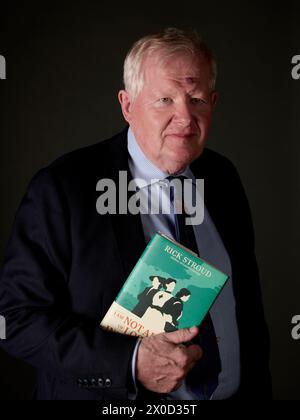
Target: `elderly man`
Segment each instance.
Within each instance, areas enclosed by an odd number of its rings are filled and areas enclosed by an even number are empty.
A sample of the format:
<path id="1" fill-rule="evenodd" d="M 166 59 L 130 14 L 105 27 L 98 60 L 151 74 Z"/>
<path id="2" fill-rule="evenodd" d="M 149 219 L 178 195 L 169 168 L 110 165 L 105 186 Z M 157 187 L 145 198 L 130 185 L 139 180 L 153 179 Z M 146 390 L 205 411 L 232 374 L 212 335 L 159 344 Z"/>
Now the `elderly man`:
<path id="1" fill-rule="evenodd" d="M 119 99 L 124 117 L 130 128 L 108 140 L 66 155 L 39 172 L 33 179 L 17 213 L 12 235 L 8 245 L 0 283 L 0 313 L 6 317 L 7 339 L 1 343 L 7 351 L 33 365 L 38 371 L 35 399 L 125 399 L 129 398 L 202 399 L 267 398 L 271 395 L 268 365 L 269 347 L 254 251 L 254 234 L 248 204 L 236 170 L 227 159 L 205 147 L 217 95 L 215 88 L 216 66 L 212 53 L 196 34 L 168 28 L 161 33 L 140 39 L 128 53 L 124 67 L 124 90 L 119 92 Z M 99 214 L 94 207 L 98 196 L 95 187 L 100 179 L 107 178 L 118 182 L 120 170 L 128 174 L 128 179 L 139 178 L 150 184 L 154 178 L 159 182 L 171 176 L 182 176 L 192 179 L 205 179 L 205 210 L 203 223 L 193 227 L 194 248 L 205 258 L 230 275 L 230 279 L 209 315 L 209 330 L 216 344 L 213 351 L 198 340 L 198 327 L 180 330 L 143 339 L 102 331 L 99 324 L 154 232 L 159 230 L 181 241 L 183 233 L 175 214 L 165 215 L 118 213 Z M 205 377 L 197 367 L 202 363 L 206 369 Z M 200 335 L 205 333 L 206 327 L 200 326 Z"/>

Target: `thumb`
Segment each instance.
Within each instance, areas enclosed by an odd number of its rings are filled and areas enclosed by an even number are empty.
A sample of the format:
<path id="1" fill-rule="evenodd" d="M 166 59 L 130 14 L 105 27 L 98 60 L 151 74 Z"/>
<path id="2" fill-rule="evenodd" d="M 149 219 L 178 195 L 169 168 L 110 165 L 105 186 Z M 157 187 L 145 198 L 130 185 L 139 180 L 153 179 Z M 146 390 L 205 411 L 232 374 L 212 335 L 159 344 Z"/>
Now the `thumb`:
<path id="1" fill-rule="evenodd" d="M 190 328 L 180 329 L 176 331 L 168 333 L 166 333 L 166 336 L 169 341 L 174 344 L 179 344 L 187 342 L 191 340 L 195 337 L 196 337 L 199 331 L 198 327 L 192 327 Z"/>

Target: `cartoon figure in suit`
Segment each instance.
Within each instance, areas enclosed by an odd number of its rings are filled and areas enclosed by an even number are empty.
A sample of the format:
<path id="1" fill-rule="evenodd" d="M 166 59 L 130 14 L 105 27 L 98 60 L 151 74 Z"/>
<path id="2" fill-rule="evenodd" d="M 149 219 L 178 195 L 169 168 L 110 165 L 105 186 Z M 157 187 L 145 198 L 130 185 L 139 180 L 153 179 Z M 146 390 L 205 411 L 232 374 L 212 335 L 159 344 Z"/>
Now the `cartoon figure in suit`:
<path id="1" fill-rule="evenodd" d="M 138 299 L 139 301 L 132 311 L 133 313 L 139 317 L 142 317 L 145 313 L 148 308 L 152 305 L 153 296 L 158 292 L 162 285 L 163 278 L 156 276 L 151 276 L 149 277 L 152 282 L 152 286 L 145 288 L 142 293 L 138 295 Z"/>
<path id="2" fill-rule="evenodd" d="M 161 309 L 166 302 L 171 298 L 174 297 L 172 293 L 176 285 L 176 280 L 172 278 L 167 278 L 169 279 L 163 279 L 162 284 L 162 286 L 163 290 L 160 290 L 153 296 L 152 307 L 157 308 L 161 311 L 163 311 Z"/>
<path id="3" fill-rule="evenodd" d="M 162 286 L 163 290 L 158 290 L 154 295 L 151 304 L 147 309 L 142 318 L 143 322 L 148 325 L 150 325 L 158 332 L 163 332 L 167 321 L 171 322 L 171 317 L 167 316 L 163 313 L 162 308 L 167 301 L 173 297 L 172 293 L 174 289 L 176 284 L 176 280 L 171 278 L 162 280 Z"/>
<path id="4" fill-rule="evenodd" d="M 178 329 L 178 320 L 182 317 L 183 311 L 183 304 L 189 300 L 191 293 L 188 289 L 182 287 L 177 293 L 175 297 L 171 297 L 168 301 L 167 300 L 161 309 L 165 316 L 168 320 L 165 325 L 164 331 L 169 332 L 174 331 Z"/>

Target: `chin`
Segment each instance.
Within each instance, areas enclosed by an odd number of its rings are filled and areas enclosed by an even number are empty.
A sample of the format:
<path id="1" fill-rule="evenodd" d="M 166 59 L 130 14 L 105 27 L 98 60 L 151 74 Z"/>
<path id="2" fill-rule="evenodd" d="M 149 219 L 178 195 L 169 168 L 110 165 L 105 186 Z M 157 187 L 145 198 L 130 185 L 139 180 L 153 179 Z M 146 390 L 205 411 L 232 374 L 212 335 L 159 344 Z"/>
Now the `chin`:
<path id="1" fill-rule="evenodd" d="M 181 166 L 183 168 L 184 168 L 191 164 L 197 157 L 199 157 L 202 152 L 202 150 L 192 151 L 185 151 L 185 152 L 181 150 L 179 153 L 179 151 L 173 152 L 175 153 L 170 153 L 170 160 L 174 162 L 174 166 L 175 165 Z"/>
<path id="2" fill-rule="evenodd" d="M 186 169 L 186 167 L 193 161 L 191 160 L 179 160 L 169 159 L 166 166 L 166 169 L 169 174 L 174 174 L 179 173 Z"/>

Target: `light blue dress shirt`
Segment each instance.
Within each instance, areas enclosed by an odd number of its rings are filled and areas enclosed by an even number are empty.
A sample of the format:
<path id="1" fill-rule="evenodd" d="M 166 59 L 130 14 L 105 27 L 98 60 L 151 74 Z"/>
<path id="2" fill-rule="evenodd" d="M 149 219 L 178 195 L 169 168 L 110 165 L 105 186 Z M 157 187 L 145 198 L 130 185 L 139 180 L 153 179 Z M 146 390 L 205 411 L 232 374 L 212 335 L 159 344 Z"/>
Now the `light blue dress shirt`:
<path id="1" fill-rule="evenodd" d="M 199 255 L 229 275 L 230 278 L 217 299 L 210 312 L 215 331 L 217 337 L 222 368 L 218 378 L 218 385 L 213 394 L 208 397 L 204 394 L 199 397 L 194 394 L 185 383 L 176 391 L 168 394 L 168 399 L 185 400 L 196 400 L 203 399 L 222 400 L 230 397 L 238 390 L 240 382 L 240 345 L 236 318 L 235 305 L 232 283 L 232 272 L 230 259 L 219 234 L 205 206 L 203 223 L 193 226 L 199 253 Z M 145 155 L 139 146 L 130 128 L 128 129 L 129 168 L 134 179 L 143 180 L 143 186 L 153 184 L 151 188 L 157 187 L 162 188 L 167 185 L 164 180 L 168 175 L 155 166 Z M 174 214 L 142 214 L 141 217 L 144 234 L 147 244 L 155 232 L 159 231 L 177 240 L 176 233 L 176 220 Z M 189 167 L 181 174 L 195 181 L 195 178 Z M 133 372 L 135 372 L 136 347 L 133 357 Z M 135 183 L 139 185 L 139 180 Z"/>

